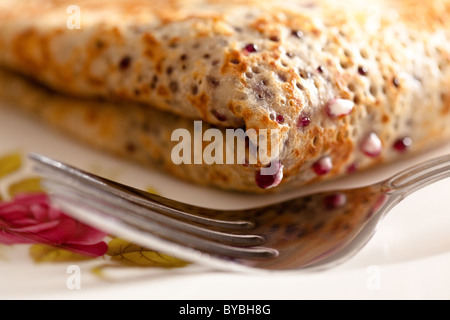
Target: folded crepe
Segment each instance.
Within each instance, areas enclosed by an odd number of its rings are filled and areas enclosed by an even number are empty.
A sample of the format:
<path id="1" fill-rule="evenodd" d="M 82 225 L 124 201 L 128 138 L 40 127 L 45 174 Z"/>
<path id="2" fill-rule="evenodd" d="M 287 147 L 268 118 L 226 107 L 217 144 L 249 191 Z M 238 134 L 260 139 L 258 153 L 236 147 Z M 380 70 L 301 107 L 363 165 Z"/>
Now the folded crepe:
<path id="1" fill-rule="evenodd" d="M 450 1 L 387 0 L 359 3 L 355 1 L 294 1 L 187 0 L 77 1 L 76 6 L 65 0 L 10 0 L 0 3 L 0 65 L 16 72 L 21 76 L 2 71 L 0 97 L 39 116 L 51 124 L 99 147 L 145 163 L 159 163 L 177 176 L 197 183 L 235 190 L 254 192 L 295 187 L 381 164 L 446 141 L 450 135 Z M 178 164 L 173 161 L 173 132 L 181 128 L 195 136 L 194 119 L 203 121 L 202 130 L 217 129 L 226 136 L 226 129 L 241 129 L 258 133 L 247 137 L 246 147 L 257 145 L 262 131 L 268 141 L 266 156 L 255 161 L 232 164 Z M 260 173 L 268 166 L 277 168 L 273 175 Z M 219 148 L 227 149 L 224 142 Z"/>

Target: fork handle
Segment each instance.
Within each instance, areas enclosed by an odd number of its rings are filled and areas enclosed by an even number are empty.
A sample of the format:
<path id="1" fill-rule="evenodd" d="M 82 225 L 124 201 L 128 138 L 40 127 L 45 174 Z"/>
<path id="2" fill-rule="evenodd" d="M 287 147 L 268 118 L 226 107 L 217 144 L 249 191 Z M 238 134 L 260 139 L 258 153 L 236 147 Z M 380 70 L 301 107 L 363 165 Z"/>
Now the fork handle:
<path id="1" fill-rule="evenodd" d="M 384 182 L 382 188 L 385 193 L 392 194 L 396 193 L 404 196 L 404 197 L 422 188 L 446 178 L 450 177 L 450 155 L 447 155 L 429 160 L 409 168 L 395 175 Z"/>

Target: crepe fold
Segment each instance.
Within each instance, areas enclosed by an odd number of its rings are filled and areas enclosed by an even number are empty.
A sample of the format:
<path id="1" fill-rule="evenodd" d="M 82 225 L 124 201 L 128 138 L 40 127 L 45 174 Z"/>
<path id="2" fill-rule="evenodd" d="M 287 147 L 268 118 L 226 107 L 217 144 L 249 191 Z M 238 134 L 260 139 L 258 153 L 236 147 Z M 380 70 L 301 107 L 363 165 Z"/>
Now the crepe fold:
<path id="1" fill-rule="evenodd" d="M 146 164 L 159 164 L 178 177 L 200 184 L 241 191 L 260 192 L 284 190 L 335 177 L 388 162 L 446 141 L 450 135 L 450 1 L 378 1 L 359 3 L 355 1 L 306 1 L 172 0 L 94 1 L 81 0 L 74 6 L 71 1 L 30 0 L 8 1 L 0 3 L 0 65 L 9 70 L 0 72 L 0 98 L 39 117 L 52 125 L 97 147 Z M 244 160 L 233 164 L 207 163 L 177 164 L 172 153 L 177 146 L 173 133 L 180 129 L 194 137 L 197 121 L 201 121 L 201 137 L 211 128 L 225 136 L 229 129 L 257 132 L 245 139 L 246 155 Z M 249 151 L 258 142 L 262 131 L 267 141 L 267 157 L 249 162 Z M 261 171 L 274 162 L 277 169 L 272 176 L 261 176 Z M 213 150 L 228 150 L 225 143 L 220 142 Z M 209 144 L 203 140 L 200 147 L 204 153 Z"/>

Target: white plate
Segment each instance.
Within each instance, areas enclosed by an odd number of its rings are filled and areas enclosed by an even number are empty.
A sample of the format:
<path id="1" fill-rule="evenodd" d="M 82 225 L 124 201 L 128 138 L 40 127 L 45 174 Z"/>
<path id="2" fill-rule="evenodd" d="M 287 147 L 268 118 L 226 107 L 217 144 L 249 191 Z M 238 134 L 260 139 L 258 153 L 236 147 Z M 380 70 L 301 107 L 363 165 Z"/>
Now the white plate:
<path id="1" fill-rule="evenodd" d="M 84 262 L 36 263 L 29 257 L 29 245 L 0 246 L 0 298 L 5 299 L 118 299 L 341 299 L 446 299 L 450 298 L 450 210 L 450 180 L 444 180 L 413 194 L 393 210 L 384 221 L 380 230 L 365 248 L 350 261 L 334 269 L 318 273 L 305 273 L 297 271 L 274 273 L 269 276 L 234 274 L 214 271 L 195 265 L 175 269 L 122 267 L 105 269 L 102 277 L 92 271 L 93 267 L 105 262 L 102 258 Z M 231 209 L 259 205 L 293 197 L 302 191 L 294 191 L 289 194 L 269 196 L 255 196 L 230 193 L 196 187 L 174 179 L 162 173 L 138 166 L 105 154 L 59 134 L 7 109 L 0 109 L 0 156 L 18 150 L 24 153 L 37 152 L 110 177 L 139 188 L 152 187 L 164 196 L 189 203 L 209 207 Z M 450 151 L 449 145 L 426 154 L 348 179 L 314 187 L 327 189 L 344 183 L 348 186 L 370 183 L 385 177 L 409 165 Z M 71 269 L 73 265 L 80 268 L 80 288 L 73 286 Z M 0 181 L 2 187 L 18 178 L 18 172 Z M 19 173 L 28 172 L 26 167 Z"/>

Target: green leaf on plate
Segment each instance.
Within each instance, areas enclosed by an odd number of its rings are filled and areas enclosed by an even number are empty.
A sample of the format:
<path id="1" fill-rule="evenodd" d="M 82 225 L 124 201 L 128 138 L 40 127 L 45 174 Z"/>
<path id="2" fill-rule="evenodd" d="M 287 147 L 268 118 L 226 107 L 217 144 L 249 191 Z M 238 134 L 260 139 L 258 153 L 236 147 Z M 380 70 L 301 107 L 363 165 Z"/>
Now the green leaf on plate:
<path id="1" fill-rule="evenodd" d="M 93 259 L 93 258 L 66 250 L 50 246 L 39 244 L 35 244 L 30 247 L 30 255 L 34 262 L 38 263 L 57 262 L 83 261 Z"/>
<path id="2" fill-rule="evenodd" d="M 158 195 L 160 194 L 152 187 L 147 187 L 146 190 L 147 192 L 152 193 Z"/>
<path id="3" fill-rule="evenodd" d="M 42 192 L 44 191 L 41 185 L 41 179 L 36 177 L 32 177 L 34 178 L 27 178 L 16 182 L 9 186 L 8 190 L 9 196 L 13 197 L 21 193 L 37 193 Z"/>
<path id="4" fill-rule="evenodd" d="M 2 178 L 7 175 L 8 175 L 20 169 L 22 165 L 22 156 L 21 154 L 17 152 L 18 153 L 11 153 L 0 157 L 0 178 Z"/>
<path id="5" fill-rule="evenodd" d="M 6 257 L 5 251 L 6 245 L 0 244 L 0 261 L 5 261 L 7 260 Z"/>
<path id="6" fill-rule="evenodd" d="M 122 263 L 127 265 L 145 267 L 179 268 L 188 265 L 188 262 L 178 259 L 156 251 L 150 250 L 118 238 L 113 238 L 108 244 L 108 248 L 107 255 L 111 256 L 111 260 Z"/>

